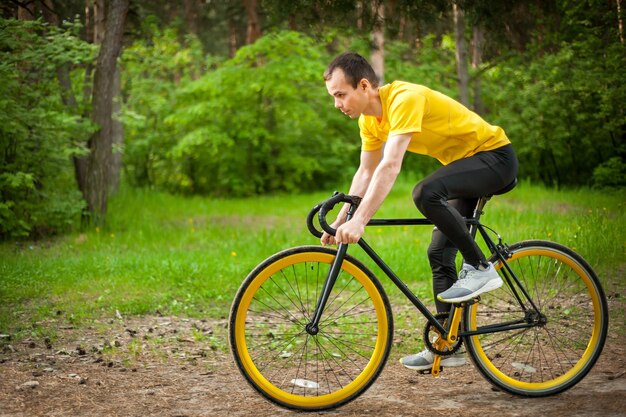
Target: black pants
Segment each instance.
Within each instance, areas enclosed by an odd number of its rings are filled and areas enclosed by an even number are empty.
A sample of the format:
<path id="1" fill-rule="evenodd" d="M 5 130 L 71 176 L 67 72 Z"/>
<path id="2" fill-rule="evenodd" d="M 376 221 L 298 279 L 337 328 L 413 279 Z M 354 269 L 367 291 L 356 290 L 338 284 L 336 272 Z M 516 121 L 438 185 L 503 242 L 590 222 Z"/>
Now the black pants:
<path id="1" fill-rule="evenodd" d="M 423 215 L 434 223 L 435 227 L 428 253 L 429 260 L 433 274 L 433 290 L 438 312 L 448 312 L 450 305 L 436 300 L 436 296 L 450 287 L 457 279 L 455 260 L 457 249 L 461 252 L 465 262 L 474 265 L 485 262 L 485 256 L 470 235 L 463 217 L 470 217 L 479 198 L 499 191 L 511 183 L 517 175 L 518 161 L 511 144 L 491 151 L 481 152 L 470 157 L 455 161 L 441 168 L 417 184 L 413 191 L 413 199 L 417 207 Z"/>

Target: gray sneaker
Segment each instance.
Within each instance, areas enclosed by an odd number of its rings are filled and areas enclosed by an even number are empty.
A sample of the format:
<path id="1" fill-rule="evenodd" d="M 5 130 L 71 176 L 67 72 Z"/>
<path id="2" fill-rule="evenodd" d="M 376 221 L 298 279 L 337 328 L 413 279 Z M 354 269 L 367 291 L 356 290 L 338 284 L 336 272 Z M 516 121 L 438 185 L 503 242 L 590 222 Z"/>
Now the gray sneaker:
<path id="1" fill-rule="evenodd" d="M 485 270 L 476 269 L 470 265 L 464 263 L 459 275 L 459 279 L 454 283 L 452 287 L 441 293 L 436 297 L 441 301 L 448 303 L 455 303 L 469 300 L 483 293 L 499 288 L 504 283 L 491 263 L 489 263 L 489 268 Z"/>
<path id="2" fill-rule="evenodd" d="M 434 361 L 434 356 L 432 352 L 426 349 L 421 352 L 401 358 L 400 363 L 408 369 L 417 370 L 426 370 L 431 369 Z M 465 365 L 466 363 L 465 355 L 458 352 L 450 356 L 442 357 L 440 363 L 440 367 L 456 367 Z"/>

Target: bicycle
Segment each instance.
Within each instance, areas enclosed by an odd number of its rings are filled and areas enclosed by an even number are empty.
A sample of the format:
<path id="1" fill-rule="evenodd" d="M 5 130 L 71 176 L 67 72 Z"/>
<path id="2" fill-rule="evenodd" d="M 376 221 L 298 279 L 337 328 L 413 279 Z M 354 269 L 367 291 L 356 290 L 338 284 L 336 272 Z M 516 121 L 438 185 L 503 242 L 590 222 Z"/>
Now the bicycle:
<path id="1" fill-rule="evenodd" d="M 264 397 L 277 405 L 291 409 L 314 411 L 336 408 L 352 401 L 368 389 L 380 374 L 389 356 L 393 338 L 393 320 L 391 306 L 381 283 L 365 265 L 347 253 L 348 244 L 340 244 L 337 249 L 318 246 L 299 246 L 276 253 L 257 266 L 244 280 L 233 301 L 229 319 L 229 343 L 235 362 L 248 383 Z M 567 247 L 548 241 L 532 240 L 506 245 L 499 234 L 479 221 L 485 205 L 492 196 L 484 196 L 478 200 L 473 217 L 466 219 L 472 237 L 479 233 L 491 253 L 490 259 L 505 282 L 501 288 L 481 295 L 472 300 L 452 305 L 449 314 L 433 314 L 363 239 L 357 243 L 363 250 L 425 317 L 424 344 L 436 355 L 430 373 L 437 377 L 441 372 L 440 361 L 443 356 L 454 354 L 464 344 L 478 371 L 498 389 L 521 396 L 539 397 L 557 394 L 574 386 L 590 371 L 601 353 L 607 335 L 608 309 L 604 292 L 596 274 L 583 258 Z M 350 203 L 349 219 L 361 200 L 357 197 L 336 193 L 332 197 L 315 206 L 307 217 L 308 228 L 315 237 L 322 237 L 313 220 L 317 213 L 322 230 L 334 235 L 335 230 L 328 225 L 325 217 L 337 203 Z M 426 218 L 410 219 L 372 219 L 367 226 L 398 226 L 433 225 Z M 495 194 L 502 194 L 515 187 L 514 183 Z M 497 243 L 489 236 L 488 230 L 497 236 Z"/>

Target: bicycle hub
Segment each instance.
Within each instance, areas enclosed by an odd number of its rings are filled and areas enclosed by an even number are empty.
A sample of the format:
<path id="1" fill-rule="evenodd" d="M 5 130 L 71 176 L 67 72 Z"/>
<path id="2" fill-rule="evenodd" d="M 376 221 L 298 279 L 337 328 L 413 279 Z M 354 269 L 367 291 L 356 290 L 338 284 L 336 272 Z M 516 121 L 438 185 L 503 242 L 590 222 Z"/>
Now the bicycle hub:
<path id="1" fill-rule="evenodd" d="M 305 329 L 308 334 L 312 336 L 314 336 L 318 334 L 319 330 L 318 326 L 316 326 L 311 323 L 310 323 L 306 325 Z"/>

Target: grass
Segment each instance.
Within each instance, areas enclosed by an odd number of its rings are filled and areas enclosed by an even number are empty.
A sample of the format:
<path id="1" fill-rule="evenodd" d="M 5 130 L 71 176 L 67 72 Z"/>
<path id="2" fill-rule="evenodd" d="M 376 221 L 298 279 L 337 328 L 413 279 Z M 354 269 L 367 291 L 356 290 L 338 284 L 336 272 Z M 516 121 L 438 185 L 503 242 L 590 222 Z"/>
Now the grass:
<path id="1" fill-rule="evenodd" d="M 329 195 L 322 193 L 237 199 L 188 198 L 150 191 L 125 189 L 111 200 L 107 226 L 40 242 L 4 242 L 0 248 L 0 332 L 20 337 L 53 337 L 41 323 L 58 316 L 76 325 L 100 317 L 162 313 L 202 317 L 225 318 L 235 293 L 242 280 L 255 265 L 275 252 L 291 246 L 319 243 L 306 230 L 305 217 L 311 207 Z M 548 239 L 570 246 L 583 255 L 597 271 L 608 290 L 624 287 L 624 256 L 626 247 L 624 191 L 608 192 L 588 190 L 557 191 L 524 182 L 508 195 L 495 197 L 487 206 L 483 222 L 501 233 L 508 244 L 523 239 Z M 426 253 L 431 231 L 430 227 L 368 228 L 365 238 L 421 298 L 431 299 L 431 282 Z M 416 217 L 417 213 L 410 199 L 411 183 L 399 181 L 376 217 Z M 411 327 L 417 314 L 399 311 L 396 318 Z M 394 305 L 407 305 L 390 285 L 385 285 Z M 385 284 L 389 283 L 371 262 L 367 263 Z M 354 247 L 348 251 L 364 261 L 360 248 Z"/>

